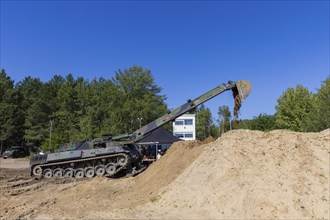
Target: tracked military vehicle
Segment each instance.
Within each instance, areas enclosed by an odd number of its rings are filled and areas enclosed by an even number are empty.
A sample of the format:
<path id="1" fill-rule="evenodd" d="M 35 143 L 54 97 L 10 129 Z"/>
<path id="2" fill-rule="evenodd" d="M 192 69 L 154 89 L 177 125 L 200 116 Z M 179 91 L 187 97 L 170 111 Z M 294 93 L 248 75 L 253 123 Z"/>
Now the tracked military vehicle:
<path id="1" fill-rule="evenodd" d="M 243 100 L 244 101 L 251 91 L 251 84 L 245 80 L 235 82 L 231 81 L 222 84 L 193 100 L 189 100 L 184 104 L 179 107 L 144 126 L 130 134 L 125 134 L 114 136 L 105 136 L 95 140 L 78 142 L 69 144 L 64 144 L 60 146 L 59 152 L 40 155 L 40 154 L 32 156 L 30 160 L 30 168 L 32 176 L 49 178 L 62 176 L 80 178 L 91 178 L 96 175 L 101 176 L 114 176 L 120 172 L 124 172 L 124 174 L 136 174 L 146 169 L 142 164 L 142 156 L 136 144 L 134 144 L 140 140 L 151 132 L 169 122 L 173 121 L 180 116 L 194 109 L 201 104 L 225 91 L 232 90 L 235 102 L 234 115 L 236 116 Z"/>

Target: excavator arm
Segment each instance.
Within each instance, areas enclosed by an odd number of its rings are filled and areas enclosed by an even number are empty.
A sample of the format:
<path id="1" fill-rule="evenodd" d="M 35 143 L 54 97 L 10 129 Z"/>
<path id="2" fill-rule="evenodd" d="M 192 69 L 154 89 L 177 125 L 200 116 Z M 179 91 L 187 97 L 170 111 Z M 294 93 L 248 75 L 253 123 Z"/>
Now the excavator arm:
<path id="1" fill-rule="evenodd" d="M 223 83 L 211 90 L 198 97 L 193 100 L 189 100 L 184 104 L 170 112 L 153 121 L 139 129 L 134 132 L 130 135 L 130 139 L 134 139 L 134 142 L 138 141 L 144 137 L 151 132 L 169 122 L 174 120 L 180 116 L 188 112 L 207 101 L 224 92 L 228 90 L 232 90 L 235 102 L 234 113 L 235 117 L 239 116 L 238 115 L 238 111 L 242 103 L 247 97 L 251 91 L 251 84 L 246 80 L 236 81 L 238 82 L 229 81 L 227 84 Z M 116 137 L 112 138 L 116 140 Z M 119 135 L 117 138 L 120 139 Z"/>

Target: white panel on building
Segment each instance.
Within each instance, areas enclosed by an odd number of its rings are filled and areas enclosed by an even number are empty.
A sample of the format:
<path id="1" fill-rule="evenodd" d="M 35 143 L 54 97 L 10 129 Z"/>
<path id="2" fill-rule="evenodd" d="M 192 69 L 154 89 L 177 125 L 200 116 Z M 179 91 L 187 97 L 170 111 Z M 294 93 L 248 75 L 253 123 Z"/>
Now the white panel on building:
<path id="1" fill-rule="evenodd" d="M 184 114 L 176 119 L 174 123 L 173 121 L 173 135 L 180 138 L 184 140 L 195 140 L 196 138 L 196 133 L 195 118 L 195 114 Z"/>

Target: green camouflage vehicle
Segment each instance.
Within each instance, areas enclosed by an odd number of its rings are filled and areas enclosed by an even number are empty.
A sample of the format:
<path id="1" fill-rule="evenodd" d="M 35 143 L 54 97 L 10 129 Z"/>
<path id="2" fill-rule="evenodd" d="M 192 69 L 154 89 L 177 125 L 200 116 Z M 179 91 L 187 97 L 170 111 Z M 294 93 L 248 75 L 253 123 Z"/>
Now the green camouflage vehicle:
<path id="1" fill-rule="evenodd" d="M 173 121 L 180 116 L 194 109 L 201 104 L 225 91 L 232 90 L 235 102 L 234 114 L 237 118 L 239 108 L 251 91 L 251 84 L 245 80 L 235 82 L 230 81 L 226 84 L 224 83 L 193 100 L 189 100 L 184 104 L 179 107 L 144 126 L 130 134 L 125 134 L 114 136 L 105 136 L 96 140 L 64 144 L 60 146 L 59 152 L 46 154 L 38 154 L 31 157 L 30 162 L 31 175 L 33 176 L 46 178 L 66 176 L 66 177 L 85 178 L 83 177 L 91 178 L 96 175 L 103 176 L 103 175 L 111 177 L 120 172 L 125 172 L 124 174 L 136 174 L 146 169 L 142 164 L 143 159 L 138 147 L 135 143 L 140 140 L 151 132 L 169 122 Z"/>

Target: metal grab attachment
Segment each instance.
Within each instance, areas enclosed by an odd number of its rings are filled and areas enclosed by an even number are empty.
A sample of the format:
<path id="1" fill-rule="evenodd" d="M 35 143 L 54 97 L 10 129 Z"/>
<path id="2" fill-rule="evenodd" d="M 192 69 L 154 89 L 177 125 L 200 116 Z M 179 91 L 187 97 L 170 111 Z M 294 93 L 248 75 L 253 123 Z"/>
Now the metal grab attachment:
<path id="1" fill-rule="evenodd" d="M 252 87 L 248 80 L 240 80 L 235 83 L 236 87 L 232 88 L 234 99 L 234 116 L 237 120 L 238 116 L 239 110 L 242 104 L 242 103 L 247 97 L 250 93 L 252 89 Z"/>

